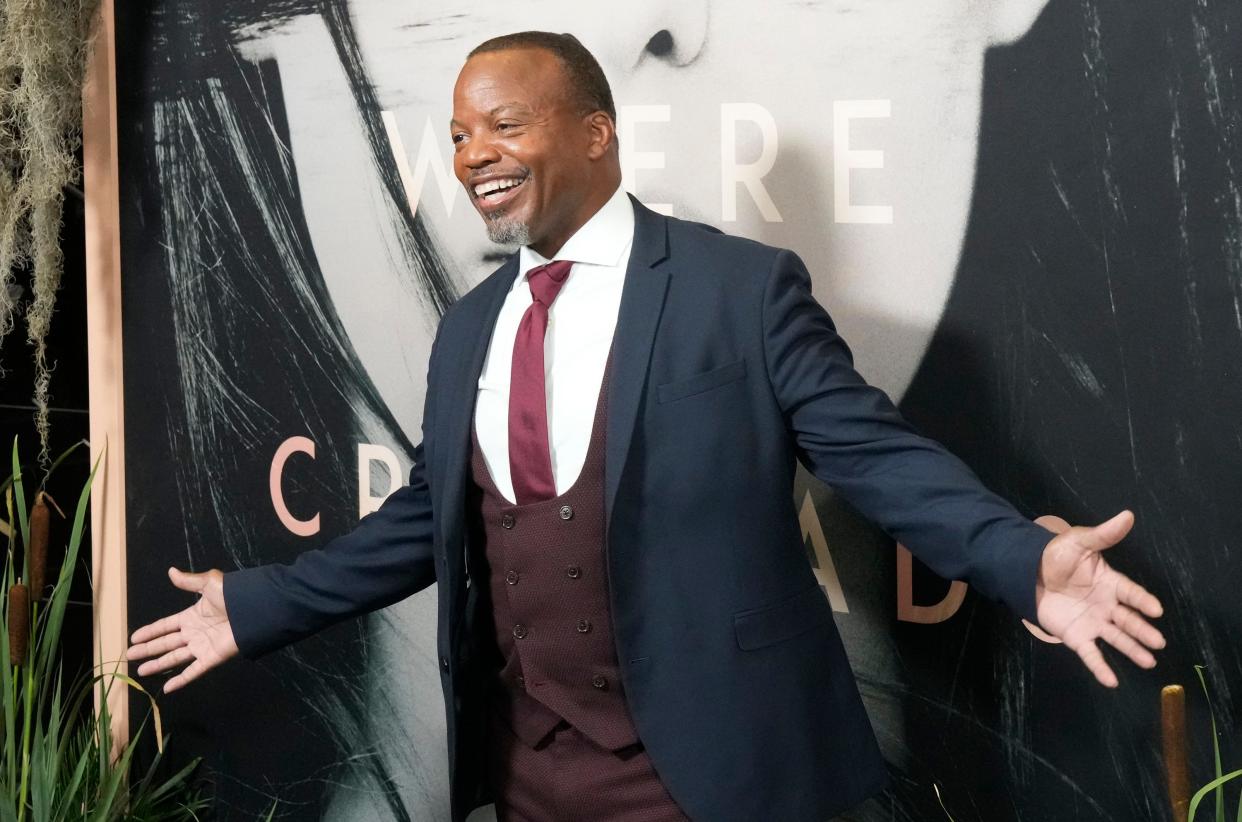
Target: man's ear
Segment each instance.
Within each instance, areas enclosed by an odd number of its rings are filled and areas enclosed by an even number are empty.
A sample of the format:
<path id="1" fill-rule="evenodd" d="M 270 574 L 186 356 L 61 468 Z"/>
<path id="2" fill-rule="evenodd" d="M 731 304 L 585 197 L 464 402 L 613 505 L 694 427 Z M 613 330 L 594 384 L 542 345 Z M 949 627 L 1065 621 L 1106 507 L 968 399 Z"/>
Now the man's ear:
<path id="1" fill-rule="evenodd" d="M 1023 37 L 1033 24 L 1047 4 L 1048 0 L 993 0 L 988 29 L 988 45 L 1008 45 Z"/>
<path id="2" fill-rule="evenodd" d="M 591 135 L 591 140 L 588 151 L 588 156 L 593 160 L 598 159 L 608 153 L 608 149 L 616 145 L 616 136 L 615 125 L 607 113 L 601 111 L 597 111 L 588 116 L 588 123 Z"/>

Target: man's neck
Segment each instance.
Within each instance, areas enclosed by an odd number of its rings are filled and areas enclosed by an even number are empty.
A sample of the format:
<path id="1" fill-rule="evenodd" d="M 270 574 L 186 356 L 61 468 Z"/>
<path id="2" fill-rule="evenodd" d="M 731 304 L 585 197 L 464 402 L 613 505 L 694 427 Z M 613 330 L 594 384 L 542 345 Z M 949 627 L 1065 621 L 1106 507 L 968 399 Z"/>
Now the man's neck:
<path id="1" fill-rule="evenodd" d="M 557 259 L 598 266 L 616 266 L 625 250 L 632 242 L 635 218 L 633 209 L 628 196 L 622 187 L 618 186 L 608 201 L 551 256 L 544 255 L 530 245 L 523 246 L 519 251 L 519 267 L 523 273 L 533 267 Z"/>
<path id="2" fill-rule="evenodd" d="M 608 185 L 600 186 L 590 193 L 579 210 L 571 227 L 557 232 L 554 236 L 542 239 L 537 242 L 530 244 L 530 248 L 548 260 L 554 259 L 567 242 L 611 199 L 621 181 L 619 176 L 614 180 L 610 180 Z"/>

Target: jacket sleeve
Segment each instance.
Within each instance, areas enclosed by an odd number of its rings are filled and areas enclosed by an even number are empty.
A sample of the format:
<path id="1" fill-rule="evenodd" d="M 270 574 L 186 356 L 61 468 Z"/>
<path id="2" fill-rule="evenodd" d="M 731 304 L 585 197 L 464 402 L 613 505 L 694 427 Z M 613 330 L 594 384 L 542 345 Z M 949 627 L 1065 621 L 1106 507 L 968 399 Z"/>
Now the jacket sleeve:
<path id="1" fill-rule="evenodd" d="M 1041 554 L 1054 534 L 1020 514 L 1010 503 L 988 490 L 963 462 L 935 441 L 918 434 L 881 389 L 867 384 L 854 368 L 852 355 L 827 312 L 812 296 L 810 278 L 802 260 L 792 251 L 780 250 L 764 285 L 762 321 L 767 372 L 801 459 L 808 469 L 915 554 L 943 579 L 964 580 L 1036 625 L 1035 587 Z"/>
<path id="2" fill-rule="evenodd" d="M 427 480 L 424 449 L 435 390 L 429 370 L 428 385 L 422 426 L 424 438 L 414 450 L 414 464 L 407 484 L 391 494 L 378 509 L 362 518 L 353 530 L 297 557 L 291 564 L 273 563 L 224 573 L 223 587 L 227 615 L 241 655 L 251 661 L 346 619 L 385 607 L 424 589 L 436 580 L 433 541 L 432 497 Z M 436 358 L 434 342 L 430 358 Z"/>

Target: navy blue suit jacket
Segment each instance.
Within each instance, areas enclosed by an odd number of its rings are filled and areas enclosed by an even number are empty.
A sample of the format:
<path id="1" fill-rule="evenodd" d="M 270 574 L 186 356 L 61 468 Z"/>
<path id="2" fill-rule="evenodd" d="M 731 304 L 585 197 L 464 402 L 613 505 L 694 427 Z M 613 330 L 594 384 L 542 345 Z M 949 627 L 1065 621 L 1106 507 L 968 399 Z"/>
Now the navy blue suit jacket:
<path id="1" fill-rule="evenodd" d="M 1035 623 L 1034 589 L 1040 554 L 1052 535 L 985 488 L 964 463 L 912 429 L 882 391 L 865 383 L 825 309 L 812 297 L 810 277 L 797 254 L 653 212 L 635 201 L 635 235 L 615 332 L 606 435 L 607 563 L 616 648 L 631 714 L 661 779 L 690 818 L 707 822 L 820 822 L 886 787 L 886 772 L 826 598 L 807 560 L 793 492 L 796 459 L 946 579 L 961 579 Z M 438 646 L 446 711 L 455 822 L 480 802 L 478 680 L 467 640 L 474 625 L 490 630 L 473 608 L 482 580 L 467 580 L 465 508 L 471 426 L 477 383 L 496 317 L 517 271 L 517 254 L 449 309 L 440 324 L 430 357 L 423 434 L 409 482 L 352 531 L 286 565 L 274 564 L 227 573 L 223 589 L 237 644 L 251 660 L 348 617 L 381 608 L 439 582 Z"/>

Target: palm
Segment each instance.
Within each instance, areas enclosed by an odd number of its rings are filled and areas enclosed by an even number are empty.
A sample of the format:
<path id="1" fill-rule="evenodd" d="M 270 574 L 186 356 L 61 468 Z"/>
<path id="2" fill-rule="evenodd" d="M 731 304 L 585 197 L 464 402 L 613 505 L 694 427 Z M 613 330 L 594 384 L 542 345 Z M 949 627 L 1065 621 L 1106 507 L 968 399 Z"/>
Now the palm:
<path id="1" fill-rule="evenodd" d="M 232 639 L 232 630 L 226 615 L 222 598 L 219 594 L 204 592 L 203 596 L 195 603 L 181 612 L 181 632 L 185 638 L 186 646 L 195 658 L 218 663 L 227 658 L 227 648 Z"/>
<path id="2" fill-rule="evenodd" d="M 239 653 L 227 614 L 223 595 L 222 572 L 214 570 L 193 575 L 170 569 L 170 575 L 178 587 L 201 594 L 195 603 L 182 611 L 139 628 L 131 637 L 133 644 L 126 650 L 126 658 L 131 661 L 153 657 L 139 666 L 136 673 L 143 675 L 157 673 L 188 662 L 189 666 L 166 682 L 163 689 L 166 693 L 179 688 Z"/>
<path id="3" fill-rule="evenodd" d="M 1131 528 L 1134 518 L 1128 511 L 1096 527 L 1063 527 L 1043 551 L 1036 592 L 1037 615 L 1042 628 L 1077 653 L 1100 682 L 1110 687 L 1118 685 L 1116 676 L 1105 661 L 1095 641 L 1101 638 L 1144 668 L 1155 667 L 1155 659 L 1147 648 L 1164 648 L 1164 637 L 1142 616 L 1158 617 L 1163 612 L 1159 601 L 1141 586 L 1111 567 L 1099 553 L 1120 541 Z"/>

